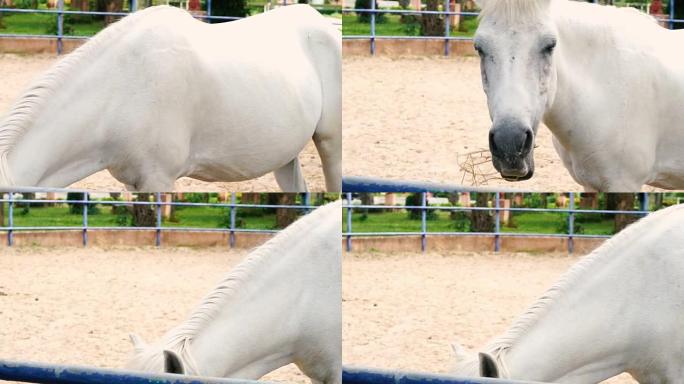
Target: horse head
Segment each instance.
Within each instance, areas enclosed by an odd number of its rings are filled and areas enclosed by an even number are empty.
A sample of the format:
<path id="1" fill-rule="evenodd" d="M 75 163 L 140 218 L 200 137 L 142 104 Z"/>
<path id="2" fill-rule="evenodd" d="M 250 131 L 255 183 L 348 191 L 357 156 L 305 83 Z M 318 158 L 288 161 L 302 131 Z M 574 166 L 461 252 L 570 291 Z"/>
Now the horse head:
<path id="1" fill-rule="evenodd" d="M 489 134 L 489 143 L 493 164 L 502 177 L 510 181 L 527 180 L 534 174 L 534 143 L 537 130 L 546 110 L 552 105 L 556 90 L 557 75 L 554 63 L 555 50 L 558 39 L 558 31 L 551 19 L 550 0 L 481 0 L 477 2 L 481 8 L 480 23 L 474 38 L 474 47 L 480 56 L 482 84 L 487 97 L 488 107 L 492 124 Z"/>

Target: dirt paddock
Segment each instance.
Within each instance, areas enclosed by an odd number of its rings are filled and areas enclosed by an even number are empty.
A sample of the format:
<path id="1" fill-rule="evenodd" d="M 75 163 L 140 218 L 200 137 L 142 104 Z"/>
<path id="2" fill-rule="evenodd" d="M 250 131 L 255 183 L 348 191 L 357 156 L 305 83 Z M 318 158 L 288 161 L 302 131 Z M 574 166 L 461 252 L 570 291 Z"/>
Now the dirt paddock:
<path id="1" fill-rule="evenodd" d="M 0 356 L 5 359 L 22 360 L 119 368 L 124 366 L 132 350 L 127 334 L 135 332 L 148 342 L 156 341 L 167 331 L 182 321 L 202 298 L 230 269 L 247 255 L 248 251 L 243 250 L 174 248 L 170 249 L 136 248 L 96 249 L 69 248 L 43 249 L 21 248 L 2 251 L 0 255 Z M 307 383 L 311 382 L 293 364 L 265 376 L 265 380 L 293 383 Z"/>
<path id="2" fill-rule="evenodd" d="M 345 364 L 380 368 L 437 372 L 448 372 L 451 360 L 450 343 L 457 341 L 473 352 L 507 329 L 513 319 L 530 305 L 565 271 L 579 258 L 549 254 L 429 253 L 346 253 L 343 260 L 343 353 Z M 606 381 L 610 383 L 636 383 L 627 374 Z"/>
<path id="3" fill-rule="evenodd" d="M 4 115 L 33 79 L 49 68 L 57 61 L 56 55 L 26 55 L 0 54 L 0 73 L 2 77 L 0 84 L 0 118 Z M 225 183 L 221 182 L 211 183 L 183 177 L 175 182 L 175 191 L 192 192 L 206 192 L 223 191 L 248 192 L 252 191 L 265 192 L 280 192 L 272 172 L 259 178 L 243 182 Z M 301 153 L 299 157 L 305 180 L 310 191 L 325 191 L 325 184 L 320 159 L 311 140 Z M 108 171 L 101 171 L 72 185 L 71 187 L 99 191 L 125 191 L 125 186 L 112 177 Z"/>

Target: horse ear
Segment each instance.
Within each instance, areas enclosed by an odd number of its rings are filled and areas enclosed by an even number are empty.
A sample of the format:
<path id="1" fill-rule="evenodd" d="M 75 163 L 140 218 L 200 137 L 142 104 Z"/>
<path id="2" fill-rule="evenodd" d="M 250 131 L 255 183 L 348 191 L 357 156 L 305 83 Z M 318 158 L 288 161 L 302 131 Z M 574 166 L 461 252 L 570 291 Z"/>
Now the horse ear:
<path id="1" fill-rule="evenodd" d="M 146 346 L 144 342 L 137 334 L 132 333 L 128 335 L 131 342 L 135 349 L 142 349 Z"/>
<path id="2" fill-rule="evenodd" d="M 497 365 L 493 357 L 486 353 L 479 353 L 480 369 L 480 376 L 482 377 L 495 378 L 499 378 L 499 370 Z"/>
<path id="3" fill-rule="evenodd" d="M 475 2 L 480 9 L 482 9 L 484 4 L 485 2 L 486 4 L 486 0 L 475 0 Z"/>
<path id="4" fill-rule="evenodd" d="M 461 344 L 457 342 L 454 342 L 450 344 L 452 351 L 454 354 L 457 361 L 461 361 L 465 360 L 468 356 L 468 354 L 465 349 Z"/>
<path id="5" fill-rule="evenodd" d="M 183 365 L 179 357 L 175 352 L 168 350 L 163 350 L 164 360 L 164 371 L 167 373 L 184 374 L 185 372 Z"/>

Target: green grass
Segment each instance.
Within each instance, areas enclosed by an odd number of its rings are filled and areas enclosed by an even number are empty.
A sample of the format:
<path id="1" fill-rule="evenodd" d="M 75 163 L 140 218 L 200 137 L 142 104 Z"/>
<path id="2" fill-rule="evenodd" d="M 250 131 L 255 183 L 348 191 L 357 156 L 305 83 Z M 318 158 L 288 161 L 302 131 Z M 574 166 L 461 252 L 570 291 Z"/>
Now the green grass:
<path id="1" fill-rule="evenodd" d="M 403 36 L 419 36 L 420 28 L 418 24 L 410 25 L 400 23 L 401 16 L 394 14 L 385 14 L 383 23 L 376 23 L 376 35 L 384 35 L 388 36 L 392 35 Z M 370 35 L 370 23 L 365 23 L 359 22 L 356 14 L 344 14 L 342 17 L 343 23 L 342 27 L 343 31 L 343 35 L 347 36 L 356 35 Z M 461 26 L 458 31 L 451 29 L 450 36 L 473 36 L 477 27 L 477 18 L 472 16 L 467 16 L 462 18 Z"/>
<path id="2" fill-rule="evenodd" d="M 14 226 L 46 227 L 82 226 L 82 214 L 70 214 L 68 205 L 58 205 L 49 207 L 31 207 L 27 214 L 22 207 L 14 207 Z M 174 221 L 164 219 L 161 226 L 168 227 L 211 228 L 227 228 L 229 221 L 229 212 L 227 208 L 217 207 L 183 207 L 176 210 Z M 260 216 L 246 215 L 248 208 L 238 209 L 236 216 L 236 227 L 250 229 L 276 229 L 275 213 L 265 213 Z M 88 214 L 88 225 L 94 227 L 111 227 L 120 226 L 119 216 L 112 213 L 112 205 L 97 205 L 98 214 Z M 126 215 L 126 223 L 122 226 L 130 226 L 131 215 Z M 5 226 L 7 223 L 7 205 L 5 205 Z"/>
<path id="3" fill-rule="evenodd" d="M 352 215 L 352 226 L 353 232 L 418 232 L 422 229 L 420 220 L 409 220 L 407 212 L 403 209 L 380 213 L 372 213 L 367 215 L 354 211 Z M 564 224 L 567 220 L 567 214 L 548 212 L 533 212 L 529 213 L 514 213 L 511 227 L 502 223 L 501 231 L 508 233 L 560 234 L 566 233 Z M 457 231 L 454 221 L 450 219 L 450 212 L 438 211 L 436 218 L 427 221 L 427 232 L 453 232 Z M 606 219 L 597 222 L 583 223 L 576 223 L 575 228 L 583 227 L 583 234 L 604 235 L 613 235 L 613 220 Z M 346 217 L 346 209 L 343 218 L 343 230 L 347 232 Z"/>
<path id="4" fill-rule="evenodd" d="M 20 14 L 5 14 L 2 19 L 4 28 L 0 28 L 0 33 L 33 34 L 56 34 L 56 27 L 57 19 L 56 15 L 44 14 L 34 14 L 22 13 Z M 104 28 L 104 21 L 100 20 L 95 20 L 86 16 L 71 16 L 67 15 L 65 18 L 65 35 L 84 36 L 91 36 Z"/>

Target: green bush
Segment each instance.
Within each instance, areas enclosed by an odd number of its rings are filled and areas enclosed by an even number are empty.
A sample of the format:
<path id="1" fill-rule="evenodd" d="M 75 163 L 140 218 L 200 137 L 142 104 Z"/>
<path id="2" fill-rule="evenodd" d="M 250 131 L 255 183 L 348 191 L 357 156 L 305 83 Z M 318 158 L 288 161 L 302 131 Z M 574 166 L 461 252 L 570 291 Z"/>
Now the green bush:
<path id="1" fill-rule="evenodd" d="M 249 9 L 246 0 L 213 0 L 211 14 L 214 16 L 224 16 L 245 17 L 249 15 Z M 210 21 L 213 23 L 219 23 L 227 21 L 215 19 Z"/>
<path id="2" fill-rule="evenodd" d="M 22 9 L 34 9 L 38 7 L 38 1 L 36 0 L 14 0 L 13 4 L 15 8 Z"/>
<path id="3" fill-rule="evenodd" d="M 378 9 L 377 0 L 355 0 L 355 9 L 371 9 L 372 5 L 371 1 L 375 1 L 375 8 Z M 359 22 L 366 23 L 370 23 L 371 19 L 371 13 L 362 12 L 357 14 L 357 18 Z M 385 13 L 376 13 L 375 22 L 377 23 L 381 23 L 385 22 Z"/>
<path id="4" fill-rule="evenodd" d="M 412 193 L 407 196 L 405 206 L 422 206 L 422 197 L 420 193 Z M 407 209 L 408 213 L 408 218 L 411 220 L 422 220 L 422 209 Z M 426 220 L 436 220 L 438 217 L 436 210 L 426 210 Z"/>
<path id="5" fill-rule="evenodd" d="M 471 226 L 470 213 L 466 211 L 455 211 L 451 213 L 454 229 L 459 232 L 470 232 Z"/>
<path id="6" fill-rule="evenodd" d="M 76 214 L 80 215 L 83 214 L 83 204 L 77 203 L 68 203 L 69 209 L 69 214 Z M 84 193 L 77 193 L 71 192 L 67 194 L 67 200 L 84 200 Z M 88 204 L 88 215 L 96 215 L 100 213 L 99 208 L 94 204 Z M 89 194 L 88 199 L 90 202 Z"/>

